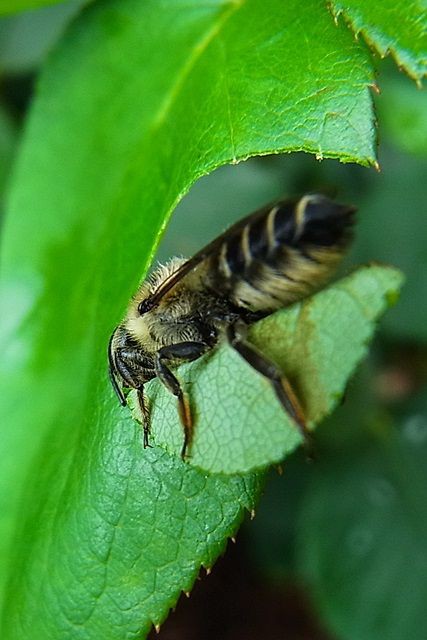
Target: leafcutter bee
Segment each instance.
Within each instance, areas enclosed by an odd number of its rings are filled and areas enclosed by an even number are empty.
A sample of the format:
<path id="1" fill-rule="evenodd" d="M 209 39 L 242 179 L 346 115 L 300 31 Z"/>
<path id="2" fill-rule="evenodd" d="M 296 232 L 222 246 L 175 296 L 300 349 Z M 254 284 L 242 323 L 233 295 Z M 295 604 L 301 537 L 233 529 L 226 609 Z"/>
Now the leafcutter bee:
<path id="1" fill-rule="evenodd" d="M 182 451 L 183 458 L 191 442 L 193 423 L 188 397 L 171 368 L 183 362 L 198 359 L 224 339 L 255 369 L 269 380 L 283 409 L 291 416 L 304 437 L 308 437 L 305 417 L 298 399 L 284 373 L 246 340 L 246 329 L 253 322 L 306 297 L 319 288 L 331 277 L 349 244 L 355 209 L 351 206 L 340 204 L 322 195 L 310 194 L 299 198 L 277 201 L 242 219 L 189 259 L 173 258 L 166 264 L 157 268 L 142 284 L 129 305 L 125 318 L 112 335 L 109 345 L 109 368 L 112 385 L 122 405 L 126 405 L 126 390 L 136 389 L 143 422 L 144 446 L 149 442 L 149 412 L 144 395 L 144 384 L 156 376 L 177 399 L 179 413 L 184 433 Z"/>

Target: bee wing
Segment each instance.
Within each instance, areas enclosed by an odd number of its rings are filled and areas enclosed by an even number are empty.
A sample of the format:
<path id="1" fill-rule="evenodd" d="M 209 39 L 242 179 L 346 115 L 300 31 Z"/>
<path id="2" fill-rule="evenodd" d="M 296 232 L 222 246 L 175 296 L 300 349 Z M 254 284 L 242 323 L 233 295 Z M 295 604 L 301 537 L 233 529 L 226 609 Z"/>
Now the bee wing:
<path id="1" fill-rule="evenodd" d="M 252 221 L 258 217 L 261 217 L 278 204 L 283 201 L 278 201 L 269 204 L 241 219 L 212 241 L 179 267 L 174 273 L 170 275 L 152 295 L 141 302 L 139 308 L 140 313 L 144 313 L 152 309 L 157 306 L 165 294 L 168 292 L 190 272 L 211 255 L 215 253 L 225 239 L 244 228 L 248 221 Z"/>
<path id="2" fill-rule="evenodd" d="M 294 236 L 294 241 L 298 241 L 299 236 L 306 228 L 311 231 L 312 238 L 311 242 L 315 245 L 321 245 L 324 240 L 322 234 L 318 237 L 318 227 L 320 222 L 322 228 L 327 229 L 330 221 L 334 219 L 339 214 L 344 212 L 347 217 L 344 221 L 348 224 L 348 216 L 355 212 L 355 208 L 351 206 L 341 205 L 322 195 L 313 193 L 305 195 L 299 198 L 281 199 L 269 204 L 241 219 L 184 263 L 162 283 L 154 293 L 140 303 L 138 310 L 142 314 L 157 306 L 165 294 L 169 291 L 189 273 L 210 256 L 216 253 L 224 242 L 232 241 L 233 237 L 239 235 L 246 226 L 252 226 L 261 218 L 267 220 L 273 209 L 292 215 L 292 222 L 291 229 Z M 335 235 L 344 236 L 342 226 L 335 230 Z M 320 205 L 309 211 L 306 218 L 307 207 L 309 204 Z M 284 244 L 285 240 L 279 238 L 278 242 Z M 331 245 L 331 238 L 329 238 L 326 246 Z"/>

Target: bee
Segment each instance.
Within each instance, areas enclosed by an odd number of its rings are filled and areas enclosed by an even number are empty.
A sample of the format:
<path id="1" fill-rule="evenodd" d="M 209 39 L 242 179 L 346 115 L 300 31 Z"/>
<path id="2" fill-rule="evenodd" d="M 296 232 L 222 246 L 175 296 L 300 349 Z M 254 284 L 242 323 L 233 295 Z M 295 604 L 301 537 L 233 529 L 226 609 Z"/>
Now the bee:
<path id="1" fill-rule="evenodd" d="M 184 433 L 181 455 L 185 457 L 192 440 L 193 422 L 188 397 L 172 369 L 181 363 L 197 360 L 224 339 L 260 374 L 269 380 L 282 407 L 294 421 L 304 438 L 309 439 L 306 422 L 301 405 L 289 381 L 281 370 L 246 339 L 247 328 L 254 322 L 313 293 L 331 278 L 350 243 L 355 207 L 337 203 L 322 195 L 309 194 L 299 198 L 280 200 L 253 213 L 239 221 L 189 259 L 173 258 L 165 265 L 160 265 L 141 285 L 129 305 L 125 318 L 112 334 L 108 350 L 110 379 L 121 404 L 126 406 L 126 393 L 131 389 L 136 389 L 143 425 L 144 448 L 149 446 L 150 416 L 144 393 L 144 384 L 156 377 L 177 399 L 178 410 Z"/>

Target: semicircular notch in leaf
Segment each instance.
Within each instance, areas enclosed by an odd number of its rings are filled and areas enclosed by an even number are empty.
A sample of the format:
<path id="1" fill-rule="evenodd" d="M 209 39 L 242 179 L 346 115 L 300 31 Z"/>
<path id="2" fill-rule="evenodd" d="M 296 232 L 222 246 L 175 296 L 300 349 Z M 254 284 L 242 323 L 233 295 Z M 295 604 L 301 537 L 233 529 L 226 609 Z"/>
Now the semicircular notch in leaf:
<path id="1" fill-rule="evenodd" d="M 301 303 L 276 313 L 253 326 L 250 335 L 250 341 L 284 370 L 294 384 L 311 424 L 317 423 L 332 410 L 343 395 L 349 377 L 365 353 L 378 319 L 397 295 L 402 281 L 401 273 L 393 268 L 373 265 L 361 268 L 356 272 Z M 268 381 L 259 375 L 229 346 L 223 344 L 219 349 L 196 362 L 179 367 L 177 375 L 189 391 L 196 420 L 195 431 L 189 459 L 190 463 L 211 472 L 232 473 L 248 472 L 280 461 L 301 442 L 301 436 L 294 423 L 282 410 Z M 155 379 L 146 386 L 152 409 L 152 432 L 154 441 L 179 455 L 183 440 L 183 431 L 178 419 L 176 399 Z"/>

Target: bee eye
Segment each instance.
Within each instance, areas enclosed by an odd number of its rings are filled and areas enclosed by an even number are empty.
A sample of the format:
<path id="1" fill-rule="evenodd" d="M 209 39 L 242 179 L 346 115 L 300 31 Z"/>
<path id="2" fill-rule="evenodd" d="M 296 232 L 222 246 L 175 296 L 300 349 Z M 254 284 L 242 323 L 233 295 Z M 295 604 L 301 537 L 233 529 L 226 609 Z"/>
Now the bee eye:
<path id="1" fill-rule="evenodd" d="M 138 306 L 138 312 L 141 316 L 149 311 L 150 311 L 153 305 L 150 298 L 146 298 L 146 299 L 141 301 Z"/>

